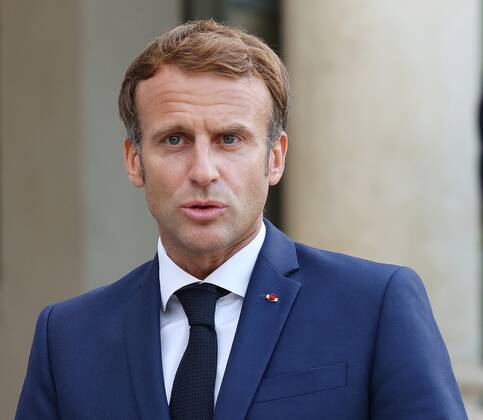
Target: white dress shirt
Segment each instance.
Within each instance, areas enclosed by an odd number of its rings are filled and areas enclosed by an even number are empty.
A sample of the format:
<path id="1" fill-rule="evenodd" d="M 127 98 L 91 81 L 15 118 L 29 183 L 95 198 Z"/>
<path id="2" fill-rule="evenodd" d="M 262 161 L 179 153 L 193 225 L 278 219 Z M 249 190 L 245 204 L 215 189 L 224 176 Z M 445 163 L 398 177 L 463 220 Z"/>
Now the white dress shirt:
<path id="1" fill-rule="evenodd" d="M 215 312 L 215 327 L 217 335 L 218 348 L 217 367 L 214 398 L 216 402 L 236 330 L 247 286 L 257 258 L 265 237 L 265 227 L 262 222 L 261 229 L 253 240 L 224 263 L 202 281 L 222 287 L 230 292 L 217 301 Z M 161 241 L 158 241 L 159 275 L 161 298 L 160 331 L 161 339 L 161 350 L 164 380 L 167 399 L 169 404 L 174 379 L 177 369 L 188 343 L 189 335 L 189 326 L 187 318 L 182 306 L 177 298 L 173 293 L 186 285 L 199 282 L 200 280 L 187 273 L 174 263 L 166 253 Z"/>

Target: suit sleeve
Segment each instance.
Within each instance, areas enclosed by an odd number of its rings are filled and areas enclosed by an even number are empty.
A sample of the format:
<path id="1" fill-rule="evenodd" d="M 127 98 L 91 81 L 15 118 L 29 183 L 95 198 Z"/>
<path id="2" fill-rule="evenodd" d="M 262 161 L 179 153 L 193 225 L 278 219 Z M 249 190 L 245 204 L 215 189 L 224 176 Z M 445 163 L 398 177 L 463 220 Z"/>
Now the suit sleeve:
<path id="1" fill-rule="evenodd" d="M 448 353 L 435 321 L 425 289 L 418 275 L 410 269 L 402 267 L 396 270 L 387 284 L 379 318 L 371 383 L 371 420 L 468 420 L 452 369 Z"/>
<path id="2" fill-rule="evenodd" d="M 17 409 L 15 420 L 60 420 L 57 405 L 56 391 L 52 376 L 49 356 L 48 329 L 49 317 L 53 306 L 47 306 L 41 313 L 38 319 L 30 356 L 26 375 Z"/>

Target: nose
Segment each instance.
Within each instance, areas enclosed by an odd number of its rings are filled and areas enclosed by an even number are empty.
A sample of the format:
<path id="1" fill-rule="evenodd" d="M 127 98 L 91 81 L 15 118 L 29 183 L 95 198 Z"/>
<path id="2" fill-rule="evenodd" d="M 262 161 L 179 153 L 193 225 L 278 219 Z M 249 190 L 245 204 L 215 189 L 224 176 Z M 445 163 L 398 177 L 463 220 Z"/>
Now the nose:
<path id="1" fill-rule="evenodd" d="M 207 186 L 218 178 L 219 174 L 217 170 L 211 145 L 209 140 L 205 141 L 201 140 L 199 141 L 195 141 L 192 151 L 192 159 L 191 166 L 188 173 L 188 178 L 193 182 L 203 187 Z"/>

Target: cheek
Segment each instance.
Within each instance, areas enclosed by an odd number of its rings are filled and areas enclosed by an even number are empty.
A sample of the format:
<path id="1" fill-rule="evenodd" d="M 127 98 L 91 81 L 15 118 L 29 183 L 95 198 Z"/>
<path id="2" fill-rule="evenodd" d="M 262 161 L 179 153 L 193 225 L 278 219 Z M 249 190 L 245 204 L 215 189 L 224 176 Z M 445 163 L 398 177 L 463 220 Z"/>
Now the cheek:
<path id="1" fill-rule="evenodd" d="M 161 161 L 154 164 L 150 162 L 144 166 L 145 188 L 145 192 L 148 205 L 152 211 L 169 207 L 184 178 L 174 168 L 168 167 L 170 165 L 163 165 Z"/>
<path id="2" fill-rule="evenodd" d="M 223 178 L 231 185 L 235 193 L 244 194 L 255 194 L 265 188 L 263 184 L 268 184 L 268 179 L 265 175 L 265 156 L 261 157 L 260 154 L 253 156 L 244 156 L 243 158 L 233 159 L 224 164 Z"/>
<path id="3" fill-rule="evenodd" d="M 246 168 L 242 178 L 240 177 L 243 183 L 245 191 L 245 198 L 247 207 L 263 207 L 267 197 L 269 186 L 269 179 L 265 174 L 265 160 L 256 162 L 256 164 Z"/>

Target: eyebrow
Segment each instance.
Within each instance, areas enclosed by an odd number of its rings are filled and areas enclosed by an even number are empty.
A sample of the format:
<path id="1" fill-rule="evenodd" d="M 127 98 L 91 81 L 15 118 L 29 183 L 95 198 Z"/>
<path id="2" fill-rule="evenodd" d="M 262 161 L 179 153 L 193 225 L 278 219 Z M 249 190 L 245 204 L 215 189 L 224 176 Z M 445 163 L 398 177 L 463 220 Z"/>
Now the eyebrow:
<path id="1" fill-rule="evenodd" d="M 244 137 L 248 138 L 252 138 L 254 135 L 250 129 L 244 125 L 240 124 L 233 124 L 223 127 L 221 127 L 219 131 L 225 133 L 234 133 L 242 135 Z"/>
<path id="2" fill-rule="evenodd" d="M 156 138 L 162 135 L 163 134 L 174 132 L 185 132 L 186 128 L 179 124 L 167 124 L 159 127 L 155 128 L 150 136 L 152 138 Z"/>

